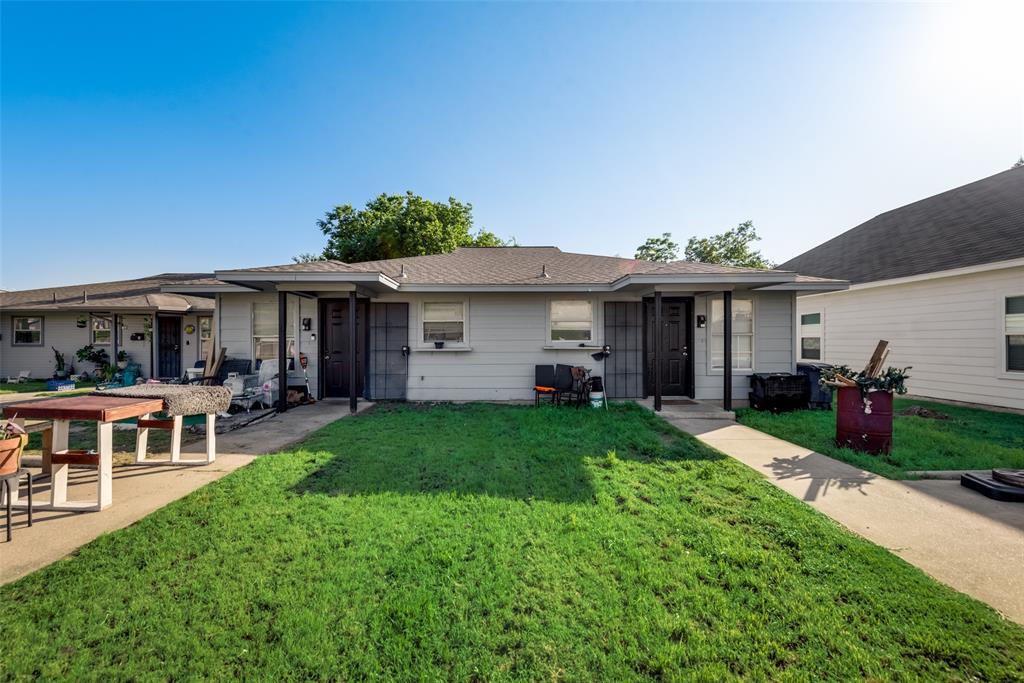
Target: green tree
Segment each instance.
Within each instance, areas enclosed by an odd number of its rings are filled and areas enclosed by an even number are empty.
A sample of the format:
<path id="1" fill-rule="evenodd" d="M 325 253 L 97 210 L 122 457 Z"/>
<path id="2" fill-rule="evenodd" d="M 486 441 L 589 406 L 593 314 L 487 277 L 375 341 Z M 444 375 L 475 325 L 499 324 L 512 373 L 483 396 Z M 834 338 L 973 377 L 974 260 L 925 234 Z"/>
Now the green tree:
<path id="1" fill-rule="evenodd" d="M 748 220 L 738 225 L 735 229 L 705 238 L 690 237 L 684 252 L 685 260 L 700 262 L 751 268 L 767 269 L 774 267 L 760 252 L 752 249 L 751 244 L 760 239 L 755 230 L 752 221 Z"/>
<path id="2" fill-rule="evenodd" d="M 400 195 L 381 194 L 358 210 L 349 205 L 340 205 L 327 212 L 316 224 L 327 238 L 327 243 L 321 255 L 301 254 L 293 259 L 297 262 L 326 259 L 355 262 L 452 252 L 460 246 L 502 246 L 506 243 L 491 232 L 482 229 L 473 234 L 472 205 L 450 198 L 445 202 L 433 202 L 411 192 Z"/>
<path id="3" fill-rule="evenodd" d="M 671 239 L 671 234 L 666 232 L 659 237 L 650 237 L 641 245 L 637 248 L 634 258 L 641 260 L 657 262 L 669 262 L 677 259 L 678 255 L 679 245 Z"/>

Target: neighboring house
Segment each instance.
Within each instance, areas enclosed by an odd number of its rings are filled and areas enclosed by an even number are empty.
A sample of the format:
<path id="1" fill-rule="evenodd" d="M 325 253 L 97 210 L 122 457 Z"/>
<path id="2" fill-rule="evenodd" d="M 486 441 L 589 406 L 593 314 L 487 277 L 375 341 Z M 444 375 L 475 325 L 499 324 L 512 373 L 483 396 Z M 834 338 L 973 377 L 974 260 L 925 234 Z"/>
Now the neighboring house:
<path id="1" fill-rule="evenodd" d="M 730 403 L 731 396 L 746 399 L 750 372 L 794 370 L 796 294 L 846 288 L 845 282 L 801 277 L 791 272 L 737 268 L 688 262 L 661 263 L 563 252 L 555 247 L 503 247 L 499 248 L 461 248 L 447 254 L 358 263 L 327 261 L 217 272 L 215 277 L 163 287 L 165 291 L 217 297 L 214 335 L 229 356 L 255 360 L 308 358 L 310 383 L 316 396 L 448 401 L 532 399 L 535 365 L 561 363 L 586 366 L 603 376 L 610 397 L 646 397 L 659 391 L 654 368 L 660 366 L 660 394 Z M 732 311 L 731 360 L 725 361 L 725 311 Z M 612 350 L 606 361 L 595 361 L 591 356 L 607 344 Z M 659 300 L 662 334 L 654 334 Z"/>
<path id="2" fill-rule="evenodd" d="M 44 379 L 52 377 L 55 369 L 53 347 L 63 353 L 69 366 L 74 365 L 77 371 L 95 371 L 91 364 L 76 361 L 76 351 L 90 343 L 105 348 L 113 363 L 118 350 L 125 349 L 132 361 L 141 365 L 143 377 L 179 377 L 202 356 L 203 345 L 212 343 L 213 298 L 161 292 L 163 286 L 199 278 L 205 274 L 176 274 L 172 273 L 132 280 L 0 293 L 0 374 L 7 378 L 27 369 L 33 378 Z"/>
<path id="3" fill-rule="evenodd" d="M 785 263 L 780 268 L 851 281 L 850 290 L 802 297 L 798 304 L 802 359 L 827 361 L 862 368 L 879 338 L 890 341 L 889 365 L 911 366 L 910 392 L 920 396 L 1024 409 L 1024 167 L 1009 170 L 891 211 L 884 213 Z"/>

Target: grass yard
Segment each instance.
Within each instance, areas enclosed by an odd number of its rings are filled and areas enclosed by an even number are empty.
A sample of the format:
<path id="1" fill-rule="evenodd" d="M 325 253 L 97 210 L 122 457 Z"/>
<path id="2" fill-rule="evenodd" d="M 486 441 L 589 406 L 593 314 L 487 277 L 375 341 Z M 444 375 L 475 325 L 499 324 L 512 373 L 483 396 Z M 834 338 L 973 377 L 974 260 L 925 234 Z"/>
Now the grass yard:
<path id="1" fill-rule="evenodd" d="M 835 446 L 835 413 L 826 411 L 799 411 L 777 415 L 746 409 L 737 410 L 737 420 L 743 424 L 889 478 L 900 479 L 908 478 L 907 471 L 988 469 L 995 467 L 1024 468 L 1024 415 L 1015 414 L 907 399 L 896 399 L 893 409 L 897 412 L 912 406 L 919 406 L 948 415 L 948 420 L 896 415 L 894 419 L 894 448 L 889 455 L 873 455 Z"/>
<path id="2" fill-rule="evenodd" d="M 1024 631 L 985 606 L 938 583 L 886 551 L 854 536 L 729 458 L 723 457 L 631 403 L 602 411 L 477 405 L 433 407 L 384 406 L 326 427 L 290 453 L 267 456 L 120 531 L 101 537 L 73 556 L 0 589 L 0 659 L 11 679 L 120 680 L 246 679 L 269 680 L 454 680 L 837 679 L 1020 680 L 1024 669 Z"/>
<path id="3" fill-rule="evenodd" d="M 6 382 L 0 383 L 0 394 L 41 393 L 46 397 L 55 396 L 59 396 L 74 395 L 94 390 L 95 386 L 94 383 L 85 383 L 79 382 L 76 389 L 70 391 L 58 392 L 46 392 L 46 380 L 28 380 L 28 381 L 17 383 L 10 383 Z"/>

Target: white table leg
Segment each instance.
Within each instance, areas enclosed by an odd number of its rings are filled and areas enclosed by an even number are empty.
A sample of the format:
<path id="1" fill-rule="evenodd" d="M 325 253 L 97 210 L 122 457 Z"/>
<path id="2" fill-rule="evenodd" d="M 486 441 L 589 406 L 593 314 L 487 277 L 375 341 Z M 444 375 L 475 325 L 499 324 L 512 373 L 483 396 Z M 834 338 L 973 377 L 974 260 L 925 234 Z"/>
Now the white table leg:
<path id="1" fill-rule="evenodd" d="M 53 464 L 51 478 L 51 497 L 50 504 L 54 506 L 66 504 L 67 500 L 67 495 L 69 464 Z M 53 453 L 68 450 L 70 421 L 66 420 L 53 420 Z"/>
<path id="2" fill-rule="evenodd" d="M 97 448 L 99 456 L 97 471 L 97 510 L 108 508 L 112 503 L 112 450 L 113 424 L 109 422 L 99 422 L 97 426 Z"/>
<path id="3" fill-rule="evenodd" d="M 181 439 L 183 416 L 176 414 L 173 418 L 173 426 L 171 431 L 170 460 L 173 464 L 180 461 L 181 447 Z"/>
<path id="4" fill-rule="evenodd" d="M 142 463 L 146 460 L 147 449 L 148 445 L 149 427 L 139 427 L 137 430 L 137 437 L 135 461 L 137 464 Z M 146 413 L 138 418 L 139 422 L 151 419 L 151 414 Z"/>
<path id="5" fill-rule="evenodd" d="M 206 416 L 206 454 L 208 463 L 214 463 L 216 456 L 216 443 L 215 424 L 216 414 L 209 412 Z"/>

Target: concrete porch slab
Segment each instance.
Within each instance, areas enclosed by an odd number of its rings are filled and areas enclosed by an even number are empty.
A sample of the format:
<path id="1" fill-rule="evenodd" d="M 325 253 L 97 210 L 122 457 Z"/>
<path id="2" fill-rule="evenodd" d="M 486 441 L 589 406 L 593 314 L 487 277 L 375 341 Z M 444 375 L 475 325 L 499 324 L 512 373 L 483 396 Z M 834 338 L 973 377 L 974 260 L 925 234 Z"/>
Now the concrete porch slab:
<path id="1" fill-rule="evenodd" d="M 11 543 L 6 543 L 0 526 L 0 583 L 7 583 L 60 559 L 102 534 L 130 525 L 148 514 L 249 463 L 257 456 L 283 450 L 322 427 L 350 415 L 348 399 L 322 401 L 267 418 L 217 438 L 217 459 L 213 464 L 196 466 L 148 465 L 115 467 L 113 471 L 113 506 L 100 512 L 74 513 L 37 510 L 33 516 L 34 525 L 28 528 L 26 510 L 16 510 L 13 515 L 14 528 Z M 68 495 L 70 500 L 96 496 L 96 473 L 95 469 L 72 469 L 69 479 Z M 44 478 L 34 486 L 35 503 L 47 500 L 49 493 L 49 480 Z M 201 441 L 181 447 L 183 454 L 204 453 L 205 443 Z M 358 412 L 364 412 L 373 404 L 360 400 Z M 20 496 L 24 500 L 26 492 L 23 482 Z M 155 459 L 168 456 L 155 453 Z"/>

